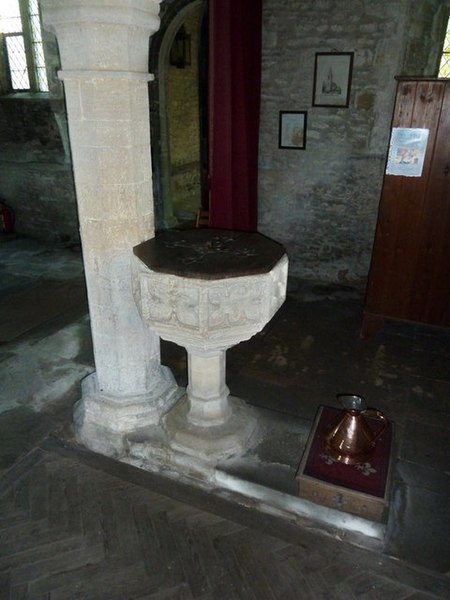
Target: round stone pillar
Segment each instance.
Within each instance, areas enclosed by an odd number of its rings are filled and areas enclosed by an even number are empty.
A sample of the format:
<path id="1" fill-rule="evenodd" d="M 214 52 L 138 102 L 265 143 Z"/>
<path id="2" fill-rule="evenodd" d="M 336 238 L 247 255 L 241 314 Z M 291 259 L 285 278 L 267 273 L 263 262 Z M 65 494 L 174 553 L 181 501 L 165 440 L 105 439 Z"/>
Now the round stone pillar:
<path id="1" fill-rule="evenodd" d="M 92 449 L 110 454 L 122 452 L 125 435 L 141 427 L 158 422 L 161 416 L 170 406 L 177 388 L 171 373 L 160 364 L 159 337 L 143 326 L 133 299 L 130 266 L 133 246 L 154 235 L 148 99 L 148 54 L 149 38 L 159 27 L 159 0 L 42 0 L 44 26 L 53 30 L 58 39 L 62 68 L 59 75 L 64 82 L 72 156 L 94 349 L 96 372 L 82 383 L 82 398 L 75 411 L 75 424 L 78 438 Z"/>

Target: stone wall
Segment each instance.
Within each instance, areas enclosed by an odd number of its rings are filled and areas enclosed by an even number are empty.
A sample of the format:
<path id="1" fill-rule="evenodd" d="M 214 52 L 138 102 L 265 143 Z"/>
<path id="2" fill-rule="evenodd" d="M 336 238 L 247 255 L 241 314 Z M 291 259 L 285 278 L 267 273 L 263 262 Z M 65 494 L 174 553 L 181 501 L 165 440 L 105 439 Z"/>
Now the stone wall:
<path id="1" fill-rule="evenodd" d="M 383 175 L 396 85 L 395 75 L 435 75 L 449 8 L 449 0 L 346 0 L 263 0 L 263 41 L 260 155 L 259 230 L 285 245 L 289 254 L 291 274 L 309 278 L 357 284 L 363 283 L 368 271 Z M 62 85 L 55 76 L 60 64 L 55 37 L 44 32 L 45 51 L 50 73 L 50 99 L 0 97 L 0 197 L 15 210 L 17 231 L 49 240 L 78 240 L 78 222 Z M 347 109 L 312 107 L 314 58 L 317 51 L 355 52 L 350 105 Z M 308 110 L 306 150 L 278 149 L 278 119 L 280 110 Z M 187 5 L 187 0 L 164 0 L 160 7 L 163 22 Z M 161 153 L 158 136 L 152 125 L 152 142 L 155 173 L 158 169 L 155 153 Z M 157 216 L 160 190 L 154 176 Z M 157 73 L 156 58 L 150 55 L 150 70 Z"/>
<path id="2" fill-rule="evenodd" d="M 261 111 L 259 193 L 259 230 L 286 245 L 289 256 L 291 274 L 307 278 L 355 284 L 363 284 L 369 267 L 379 199 L 382 185 L 396 85 L 395 76 L 435 76 L 448 13 L 448 3 L 441 0 L 394 1 L 386 0 L 303 0 L 263 0 L 262 106 Z M 354 52 L 354 61 L 349 108 L 312 107 L 315 52 Z M 306 150 L 278 149 L 278 120 L 280 110 L 308 111 Z"/>
<path id="3" fill-rule="evenodd" d="M 44 43 L 48 69 L 50 94 L 16 93 L 0 97 L 0 197 L 15 213 L 15 232 L 48 241 L 78 242 L 79 238 L 76 202 L 68 138 L 65 107 L 62 85 L 57 78 L 59 63 L 58 49 L 54 36 L 44 32 Z"/>

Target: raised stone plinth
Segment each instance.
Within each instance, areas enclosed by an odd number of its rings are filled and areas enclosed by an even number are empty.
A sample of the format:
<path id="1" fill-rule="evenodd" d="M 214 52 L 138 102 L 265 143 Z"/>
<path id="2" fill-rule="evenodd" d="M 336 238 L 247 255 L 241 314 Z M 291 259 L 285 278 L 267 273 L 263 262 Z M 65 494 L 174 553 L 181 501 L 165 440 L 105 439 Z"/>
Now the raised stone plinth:
<path id="1" fill-rule="evenodd" d="M 164 416 L 163 424 L 172 448 L 208 462 L 242 452 L 247 446 L 256 424 L 243 400 L 229 397 L 229 390 L 225 383 L 226 363 L 226 349 L 251 337 L 262 329 L 284 302 L 286 291 L 288 260 L 281 245 L 257 233 L 196 229 L 198 230 L 164 232 L 134 248 L 134 296 L 144 323 L 163 338 L 185 347 L 187 351 L 189 383 L 184 397 Z"/>

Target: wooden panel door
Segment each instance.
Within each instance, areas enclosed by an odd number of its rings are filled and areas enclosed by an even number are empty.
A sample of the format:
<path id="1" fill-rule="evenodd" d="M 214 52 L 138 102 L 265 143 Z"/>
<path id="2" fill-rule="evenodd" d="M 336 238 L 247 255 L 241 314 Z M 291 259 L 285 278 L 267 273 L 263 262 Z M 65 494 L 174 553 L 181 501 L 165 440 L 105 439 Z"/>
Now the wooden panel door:
<path id="1" fill-rule="evenodd" d="M 365 313 L 361 336 L 366 337 L 382 326 L 384 318 L 398 319 L 450 328 L 450 81 L 438 80 L 399 81 L 397 97 L 392 127 L 425 128 L 429 130 L 428 144 L 421 177 L 386 175 L 381 198 L 366 299 Z"/>

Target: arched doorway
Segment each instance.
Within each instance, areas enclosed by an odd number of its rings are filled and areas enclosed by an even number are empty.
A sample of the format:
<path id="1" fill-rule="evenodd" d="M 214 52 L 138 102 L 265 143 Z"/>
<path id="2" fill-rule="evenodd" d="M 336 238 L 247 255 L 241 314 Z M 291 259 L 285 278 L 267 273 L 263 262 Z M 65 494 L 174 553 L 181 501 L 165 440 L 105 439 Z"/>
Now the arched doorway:
<path id="1" fill-rule="evenodd" d="M 261 63 L 261 30 L 262 0 L 167 0 L 161 4 L 161 27 L 150 43 L 150 72 L 155 73 L 155 80 L 150 86 L 151 121 L 156 229 L 195 225 L 195 214 L 200 208 L 208 210 L 208 226 L 226 229 L 256 230 L 257 226 L 258 148 Z M 170 50 L 181 28 L 191 39 L 191 64 L 181 71 L 177 63 L 170 65 Z"/>
<path id="2" fill-rule="evenodd" d="M 155 230 L 194 225 L 197 212 L 201 206 L 203 193 L 202 174 L 207 170 L 206 127 L 206 62 L 207 52 L 204 47 L 206 37 L 203 32 L 206 0 L 181 0 L 165 7 L 161 5 L 161 28 L 151 40 L 149 62 L 149 68 L 156 78 L 150 85 L 150 118 L 152 142 L 153 181 L 155 212 Z M 175 45 L 182 52 L 184 46 L 184 55 L 174 56 Z"/>

